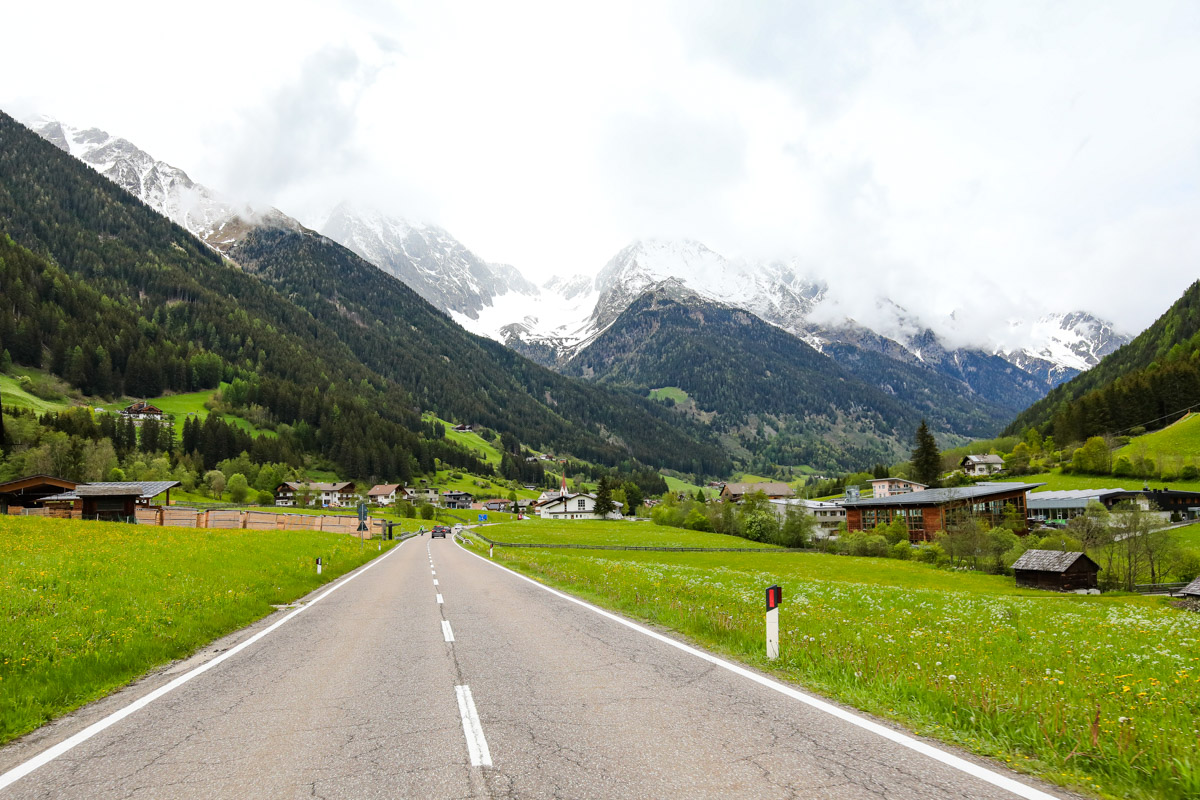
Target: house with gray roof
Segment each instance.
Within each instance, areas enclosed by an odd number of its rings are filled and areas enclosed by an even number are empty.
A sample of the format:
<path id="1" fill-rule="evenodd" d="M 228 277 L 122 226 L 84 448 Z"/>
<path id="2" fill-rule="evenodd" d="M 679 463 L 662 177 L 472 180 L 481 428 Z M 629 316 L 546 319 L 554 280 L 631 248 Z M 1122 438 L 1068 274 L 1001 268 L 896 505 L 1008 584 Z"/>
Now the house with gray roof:
<path id="1" fill-rule="evenodd" d="M 1034 550 L 1024 552 L 1013 565 L 1017 587 L 1052 590 L 1064 592 L 1097 589 L 1099 565 L 1084 553 L 1070 551 Z"/>
<path id="2" fill-rule="evenodd" d="M 967 475 L 976 476 L 988 476 L 1004 470 L 1004 461 L 999 455 L 991 454 L 983 455 L 967 455 L 960 461 L 960 466 Z"/>

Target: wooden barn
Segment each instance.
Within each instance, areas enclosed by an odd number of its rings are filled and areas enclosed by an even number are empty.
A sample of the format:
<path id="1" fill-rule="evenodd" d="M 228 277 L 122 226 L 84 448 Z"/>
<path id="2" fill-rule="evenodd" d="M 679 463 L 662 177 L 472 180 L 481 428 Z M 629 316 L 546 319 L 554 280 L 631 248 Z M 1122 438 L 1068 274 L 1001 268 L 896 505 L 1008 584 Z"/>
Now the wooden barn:
<path id="1" fill-rule="evenodd" d="M 0 484 L 0 513 L 9 513 L 9 508 L 18 509 L 29 507 L 40 507 L 44 498 L 75 489 L 79 483 L 47 475 L 36 475 Z"/>
<path id="2" fill-rule="evenodd" d="M 1017 586 L 1022 587 L 1066 592 L 1098 588 L 1099 565 L 1084 553 L 1035 549 L 1024 552 L 1013 565 Z"/>

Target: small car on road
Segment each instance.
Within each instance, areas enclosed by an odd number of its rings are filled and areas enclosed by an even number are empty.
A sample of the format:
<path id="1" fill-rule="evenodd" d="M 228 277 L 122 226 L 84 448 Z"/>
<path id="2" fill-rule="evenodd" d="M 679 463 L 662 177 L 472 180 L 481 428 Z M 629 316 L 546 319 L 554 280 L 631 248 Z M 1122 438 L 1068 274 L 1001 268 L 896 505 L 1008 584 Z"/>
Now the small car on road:
<path id="1" fill-rule="evenodd" d="M 449 529 L 445 526 L 439 525 L 433 527 L 431 534 L 431 538 L 446 538 Z"/>

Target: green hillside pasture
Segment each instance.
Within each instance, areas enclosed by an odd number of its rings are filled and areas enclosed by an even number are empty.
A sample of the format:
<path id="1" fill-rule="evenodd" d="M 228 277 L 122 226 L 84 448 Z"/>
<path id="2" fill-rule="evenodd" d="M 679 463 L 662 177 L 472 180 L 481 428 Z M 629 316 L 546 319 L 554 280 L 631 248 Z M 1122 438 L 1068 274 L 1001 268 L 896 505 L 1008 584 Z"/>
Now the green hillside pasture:
<path id="1" fill-rule="evenodd" d="M 1003 479 L 1009 481 L 1017 481 L 1027 483 L 1042 483 L 1047 484 L 1034 491 L 1051 491 L 1084 489 L 1117 488 L 1136 491 L 1147 485 L 1151 488 L 1164 488 L 1200 491 L 1200 482 L 1189 482 L 1175 481 L 1165 484 L 1161 481 L 1147 481 L 1141 478 L 1120 478 L 1112 476 L 1104 476 L 1064 474 L 1056 470 L 1052 472 Z"/>
<path id="2" fill-rule="evenodd" d="M 650 390 L 649 395 L 650 399 L 657 401 L 661 401 L 669 398 L 678 404 L 686 403 L 690 398 L 689 394 L 680 387 L 664 387 Z"/>
<path id="3" fill-rule="evenodd" d="M 1132 458 L 1138 455 L 1149 456 L 1160 466 L 1170 463 L 1171 459 L 1200 455 L 1200 414 L 1191 414 L 1162 429 L 1136 437 L 1123 447 L 1115 451 L 1113 455 L 1114 460 L 1123 455 Z"/>
<path id="4" fill-rule="evenodd" d="M 453 430 L 456 423 L 427 414 L 424 419 L 428 421 L 440 422 L 445 428 L 445 440 L 456 443 L 470 450 L 475 452 L 480 459 L 494 466 L 498 466 L 501 462 L 502 454 L 494 445 L 473 432 L 461 432 Z"/>
<path id="5" fill-rule="evenodd" d="M 693 554 L 497 549 L 495 559 L 546 582 L 641 619 L 672 628 L 707 647 L 864 710 L 1050 780 L 1102 796 L 1180 800 L 1200 796 L 1200 756 L 1194 727 L 1200 711 L 1200 615 L 1174 609 L 1159 598 L 1063 595 L 1014 589 L 1012 578 L 939 570 L 912 563 L 811 554 Z M 763 652 L 763 590 L 775 582 L 783 587 L 780 660 L 768 663 Z"/>
<path id="6" fill-rule="evenodd" d="M 380 554 L 376 547 L 363 548 L 357 539 L 345 535 L 291 531 L 197 530 L 0 516 L 0 544 L 6 557 L 0 571 L 0 724 L 0 743 L 19 736 L 58 716 L 106 694 L 158 666 L 185 657 L 210 642 L 271 613 L 273 604 L 287 604 Z M 319 555 L 324 561 L 323 575 L 317 577 L 313 563 Z"/>
<path id="7" fill-rule="evenodd" d="M 167 395 L 146 400 L 164 412 L 175 417 L 175 435 L 177 440 L 182 438 L 183 422 L 188 414 L 195 414 L 203 422 L 210 412 L 204 405 L 216 394 L 213 390 L 204 390 L 195 392 Z M 278 435 L 273 431 L 259 428 L 247 420 L 233 414 L 222 414 L 222 419 L 229 424 L 234 425 L 253 436 L 264 435 L 272 437 Z M 119 402 L 99 406 L 110 412 L 118 412 L 127 406 L 129 402 Z"/>
<path id="8" fill-rule="evenodd" d="M 704 487 L 667 475 L 663 475 L 669 491 L 674 492 L 684 491 L 693 496 L 698 489 L 704 488 L 705 493 L 710 496 L 715 496 L 717 489 L 709 487 Z"/>
<path id="9" fill-rule="evenodd" d="M 751 541 L 739 537 L 653 525 L 648 522 L 585 520 L 543 520 L 535 518 L 519 522 L 484 527 L 479 530 L 491 540 L 518 543 L 683 547 L 737 548 L 778 550 L 775 546 Z"/>
<path id="10" fill-rule="evenodd" d="M 0 375 L 0 395 L 5 409 L 26 408 L 32 409 L 40 413 L 48 411 L 56 411 L 68 408 L 70 404 L 64 401 L 54 401 L 42 399 L 22 389 L 18 382 L 19 378 L 8 375 Z"/>

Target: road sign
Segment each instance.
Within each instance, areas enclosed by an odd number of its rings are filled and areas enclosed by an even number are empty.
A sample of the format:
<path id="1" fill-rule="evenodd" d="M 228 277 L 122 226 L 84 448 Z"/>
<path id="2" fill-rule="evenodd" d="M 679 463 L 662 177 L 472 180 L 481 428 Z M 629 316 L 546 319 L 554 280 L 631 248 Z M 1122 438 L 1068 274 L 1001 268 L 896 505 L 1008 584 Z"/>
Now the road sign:
<path id="1" fill-rule="evenodd" d="M 485 522 L 488 518 L 487 514 L 479 514 L 478 517 L 478 521 L 481 522 Z"/>

